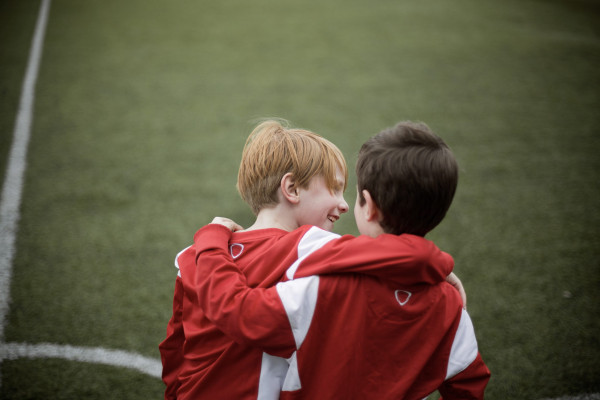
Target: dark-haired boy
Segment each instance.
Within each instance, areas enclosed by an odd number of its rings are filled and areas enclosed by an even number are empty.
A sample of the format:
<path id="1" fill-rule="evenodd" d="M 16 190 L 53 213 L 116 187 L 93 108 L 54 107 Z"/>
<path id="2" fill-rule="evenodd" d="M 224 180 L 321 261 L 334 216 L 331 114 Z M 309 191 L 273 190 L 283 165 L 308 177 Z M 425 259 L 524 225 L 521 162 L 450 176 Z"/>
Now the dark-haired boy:
<path id="1" fill-rule="evenodd" d="M 421 238 L 442 221 L 453 199 L 458 179 L 458 168 L 451 150 L 426 125 L 404 122 L 373 137 L 362 146 L 357 164 L 358 194 L 354 212 L 361 237 L 344 236 L 323 245 L 317 250 L 294 263 L 287 271 L 288 280 L 268 289 L 251 289 L 228 252 L 229 238 L 237 225 L 229 220 L 219 218 L 196 233 L 195 242 L 197 256 L 195 278 L 200 304 L 209 319 L 237 342 L 257 347 L 270 354 L 288 359 L 289 368 L 282 380 L 280 399 L 318 398 L 329 399 L 422 399 L 437 390 L 447 399 L 482 399 L 490 374 L 478 351 L 473 326 L 457 291 L 446 283 L 407 285 L 402 269 L 382 268 L 356 273 L 327 274 L 333 270 L 340 271 L 338 263 L 348 263 L 348 252 L 357 255 L 356 263 L 366 265 L 376 243 L 396 234 L 408 240 Z M 255 263 L 270 263 L 267 258 Z"/>

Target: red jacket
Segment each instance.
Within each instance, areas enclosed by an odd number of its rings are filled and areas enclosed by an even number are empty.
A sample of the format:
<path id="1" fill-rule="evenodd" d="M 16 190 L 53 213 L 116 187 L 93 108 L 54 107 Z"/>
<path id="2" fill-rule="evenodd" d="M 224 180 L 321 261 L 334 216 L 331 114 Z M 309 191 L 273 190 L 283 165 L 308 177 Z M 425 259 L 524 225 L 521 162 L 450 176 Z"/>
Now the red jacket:
<path id="1" fill-rule="evenodd" d="M 197 260 L 196 282 L 201 304 L 210 320 L 240 343 L 258 347 L 270 354 L 288 358 L 289 367 L 285 372 L 281 386 L 281 399 L 423 399 L 437 389 L 447 399 L 482 399 L 490 374 L 479 354 L 472 323 L 456 290 L 443 281 L 427 285 L 427 279 L 414 280 L 407 276 L 412 270 L 405 268 L 393 268 L 391 264 L 378 266 L 368 262 L 388 250 L 390 255 L 403 251 L 385 244 L 394 240 L 416 243 L 425 239 L 409 236 L 380 235 L 377 239 L 345 236 L 300 259 L 288 270 L 287 277 L 293 280 L 277 284 L 275 288 L 251 290 L 226 250 L 230 232 L 222 227 L 210 226 L 200 230 L 195 237 Z M 351 265 L 361 274 L 338 273 Z M 339 272 L 334 275 L 326 274 L 332 271 Z M 418 253 L 416 245 L 412 252 Z"/>
<path id="2" fill-rule="evenodd" d="M 195 250 L 188 248 L 178 255 L 176 261 L 182 276 L 177 280 L 173 316 L 169 324 L 167 337 L 160 346 L 163 363 L 163 379 L 167 385 L 166 398 L 212 398 L 237 399 L 277 398 L 288 372 L 288 361 L 275 356 L 290 357 L 296 348 L 295 339 L 278 295 L 274 290 L 264 292 L 272 294 L 260 298 L 261 305 L 280 314 L 275 320 L 287 321 L 284 326 L 266 325 L 264 315 L 247 321 L 241 338 L 234 335 L 237 342 L 233 341 L 228 330 L 211 322 L 205 313 L 208 309 L 200 306 L 206 299 L 219 297 L 220 279 L 215 274 L 207 275 L 195 266 Z M 418 282 L 442 282 L 451 271 L 453 259 L 425 239 L 408 235 L 401 237 L 389 235 L 388 240 L 376 240 L 364 237 L 354 238 L 347 236 L 335 241 L 338 236 L 313 227 L 303 227 L 290 233 L 274 229 L 234 233 L 231 237 L 231 243 L 227 243 L 231 233 L 224 228 L 213 225 L 201 230 L 195 241 L 212 247 L 217 242 L 229 259 L 235 257 L 236 277 L 241 276 L 244 290 L 247 286 L 266 288 L 285 278 L 284 273 L 297 259 L 308 260 L 317 253 L 331 254 L 328 272 L 365 272 L 373 270 L 383 274 L 387 271 L 402 269 L 406 272 L 405 280 L 408 285 Z M 310 274 L 324 272 L 321 268 L 312 269 L 302 267 L 303 271 Z M 266 341 L 270 354 L 265 354 L 257 346 Z M 208 276 L 213 283 L 205 291 L 202 283 Z M 223 310 L 227 315 L 228 305 L 215 305 L 217 309 Z M 366 257 L 365 248 L 378 252 Z M 337 242 L 344 242 L 344 246 L 335 246 Z"/>

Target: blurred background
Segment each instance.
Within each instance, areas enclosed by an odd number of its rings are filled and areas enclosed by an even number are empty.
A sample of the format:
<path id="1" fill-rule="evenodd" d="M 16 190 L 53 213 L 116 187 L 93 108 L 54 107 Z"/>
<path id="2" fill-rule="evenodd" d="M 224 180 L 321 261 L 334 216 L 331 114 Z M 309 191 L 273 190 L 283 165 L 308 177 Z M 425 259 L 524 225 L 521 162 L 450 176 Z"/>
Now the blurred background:
<path id="1" fill-rule="evenodd" d="M 53 0 L 51 6 L 39 75 L 10 296 L 12 301 L 5 327 L 5 342 L 63 344 L 121 349 L 158 359 L 158 344 L 165 336 L 175 278 L 174 256 L 191 243 L 194 232 L 217 215 L 227 216 L 248 227 L 254 218 L 235 190 L 238 166 L 244 141 L 260 117 L 279 117 L 329 138 L 343 150 L 351 170 L 346 199 L 353 206 L 355 197 L 353 168 L 360 145 L 369 137 L 401 120 L 424 121 L 451 146 L 461 167 L 458 192 L 446 220 L 428 236 L 456 258 L 456 270 L 465 285 L 481 353 L 492 372 L 486 399 L 535 399 L 600 392 L 600 261 L 600 2 L 589 0 L 514 0 L 298 1 L 285 0 L 227 1 Z M 161 398 L 163 388 L 161 380 L 127 369 L 54 359 L 19 359 L 3 361 L 0 399 Z M 0 172 L 4 172 L 40 1 L 1 0 L 0 11 Z M 351 211 L 336 224 L 337 232 L 357 234 Z"/>

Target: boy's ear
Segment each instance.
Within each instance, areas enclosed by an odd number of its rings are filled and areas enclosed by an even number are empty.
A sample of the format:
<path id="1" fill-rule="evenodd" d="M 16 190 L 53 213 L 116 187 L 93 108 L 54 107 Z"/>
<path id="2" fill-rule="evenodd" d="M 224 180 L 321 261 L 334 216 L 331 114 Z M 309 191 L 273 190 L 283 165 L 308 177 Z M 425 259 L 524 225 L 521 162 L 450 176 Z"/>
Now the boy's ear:
<path id="1" fill-rule="evenodd" d="M 373 222 L 371 221 L 377 222 L 380 220 L 381 214 L 378 208 L 370 194 L 367 190 L 363 190 L 362 193 L 366 203 L 364 208 L 365 216 L 366 221 Z"/>
<path id="2" fill-rule="evenodd" d="M 282 178 L 280 183 L 280 187 L 283 197 L 288 201 L 293 204 L 297 204 L 299 201 L 299 194 L 295 179 L 291 173 L 286 173 Z"/>

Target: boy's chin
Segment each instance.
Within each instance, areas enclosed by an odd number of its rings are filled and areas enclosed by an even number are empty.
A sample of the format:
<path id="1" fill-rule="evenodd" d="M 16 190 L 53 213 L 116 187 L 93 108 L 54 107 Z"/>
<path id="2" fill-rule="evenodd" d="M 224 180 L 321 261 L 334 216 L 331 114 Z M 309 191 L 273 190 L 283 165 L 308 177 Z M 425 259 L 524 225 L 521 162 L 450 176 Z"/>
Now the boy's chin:
<path id="1" fill-rule="evenodd" d="M 334 227 L 334 223 L 328 220 L 319 225 L 316 225 L 320 228 L 327 231 L 333 231 Z"/>

